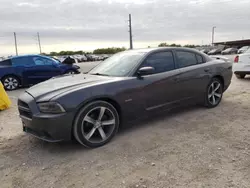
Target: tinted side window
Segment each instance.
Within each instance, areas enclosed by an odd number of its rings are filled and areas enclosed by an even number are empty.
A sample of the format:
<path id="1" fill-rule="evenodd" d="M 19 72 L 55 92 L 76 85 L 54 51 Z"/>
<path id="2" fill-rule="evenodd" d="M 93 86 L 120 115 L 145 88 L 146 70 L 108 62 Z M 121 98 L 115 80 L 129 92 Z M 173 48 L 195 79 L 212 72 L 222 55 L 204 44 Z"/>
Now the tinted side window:
<path id="1" fill-rule="evenodd" d="M 8 66 L 12 65 L 11 60 L 9 58 L 8 60 L 4 60 L 0 62 L 0 66 Z"/>
<path id="2" fill-rule="evenodd" d="M 33 60 L 36 65 L 53 65 L 53 61 L 49 59 L 40 57 L 34 57 Z"/>
<path id="3" fill-rule="evenodd" d="M 198 63 L 200 64 L 206 62 L 202 59 L 204 58 L 200 55 L 196 54 L 196 58 Z"/>
<path id="4" fill-rule="evenodd" d="M 149 66 L 154 68 L 155 70 L 154 74 L 159 73 L 160 73 L 168 71 L 175 69 L 174 60 L 172 52 L 160 52 L 153 54 L 148 57 L 145 61 L 141 67 L 145 67 Z"/>
<path id="5" fill-rule="evenodd" d="M 33 57 L 33 62 L 34 60 L 35 65 L 45 65 L 45 63 L 42 58 L 38 57 Z"/>
<path id="6" fill-rule="evenodd" d="M 30 66 L 34 65 L 33 61 L 32 61 L 31 57 L 17 57 L 19 58 L 15 58 L 11 59 L 13 66 Z"/>
<path id="7" fill-rule="evenodd" d="M 53 61 L 49 59 L 45 59 L 44 57 L 45 63 L 45 65 L 53 65 Z"/>
<path id="8" fill-rule="evenodd" d="M 178 51 L 176 52 L 178 61 L 179 68 L 190 66 L 197 64 L 196 55 L 194 53 L 182 51 Z"/>

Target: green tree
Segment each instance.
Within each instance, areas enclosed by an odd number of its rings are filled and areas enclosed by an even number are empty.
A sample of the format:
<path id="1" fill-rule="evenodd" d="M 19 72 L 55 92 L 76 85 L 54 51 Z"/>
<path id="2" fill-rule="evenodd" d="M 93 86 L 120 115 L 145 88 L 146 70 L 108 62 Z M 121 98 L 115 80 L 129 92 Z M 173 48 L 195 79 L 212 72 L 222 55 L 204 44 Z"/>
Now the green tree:
<path id="1" fill-rule="evenodd" d="M 57 52 L 50 52 L 50 54 L 48 55 L 52 56 L 56 56 L 57 54 Z"/>
<path id="2" fill-rule="evenodd" d="M 157 46 L 160 47 L 167 47 L 168 45 L 166 42 L 165 43 L 161 43 Z"/>
<path id="3" fill-rule="evenodd" d="M 176 44 L 174 43 L 169 46 L 174 47 L 181 47 L 181 45 L 180 44 Z"/>
<path id="4" fill-rule="evenodd" d="M 200 46 L 200 45 L 187 44 L 185 45 L 184 46 L 184 47 L 191 48 L 201 47 Z"/>
<path id="5" fill-rule="evenodd" d="M 113 54 L 123 51 L 127 50 L 126 49 L 125 47 L 119 48 L 113 47 L 111 48 L 104 48 L 96 49 L 92 52 L 95 54 Z"/>

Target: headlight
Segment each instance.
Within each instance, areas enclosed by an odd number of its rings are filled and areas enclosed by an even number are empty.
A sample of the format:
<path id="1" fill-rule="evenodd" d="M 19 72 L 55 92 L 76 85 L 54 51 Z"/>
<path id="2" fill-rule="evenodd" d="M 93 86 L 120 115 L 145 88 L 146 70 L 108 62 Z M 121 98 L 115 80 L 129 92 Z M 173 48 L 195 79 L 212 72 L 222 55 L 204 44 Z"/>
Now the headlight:
<path id="1" fill-rule="evenodd" d="M 65 110 L 59 103 L 55 102 L 46 102 L 42 103 L 39 103 L 37 104 L 40 111 L 44 113 L 50 113 L 54 114 L 63 113 L 65 112 Z"/>

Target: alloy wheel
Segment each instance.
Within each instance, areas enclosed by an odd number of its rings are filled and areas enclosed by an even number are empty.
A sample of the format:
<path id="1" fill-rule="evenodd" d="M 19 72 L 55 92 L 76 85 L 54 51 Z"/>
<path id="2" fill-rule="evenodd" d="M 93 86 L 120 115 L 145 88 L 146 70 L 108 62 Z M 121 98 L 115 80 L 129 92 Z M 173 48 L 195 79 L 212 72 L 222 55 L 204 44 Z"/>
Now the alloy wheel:
<path id="1" fill-rule="evenodd" d="M 3 84 L 6 89 L 8 90 L 12 90 L 17 89 L 18 85 L 19 87 L 19 81 L 14 77 L 9 77 L 11 76 L 7 77 L 3 80 Z"/>
<path id="2" fill-rule="evenodd" d="M 108 108 L 102 106 L 98 106 L 90 110 L 85 116 L 82 121 L 82 134 L 87 141 L 93 143 L 100 143 L 106 141 L 112 134 L 115 128 L 116 121 L 115 116 L 112 111 Z"/>
<path id="3" fill-rule="evenodd" d="M 214 83 L 213 81 L 209 87 L 208 92 L 208 99 L 209 103 L 213 105 L 213 106 L 217 105 L 220 101 L 222 97 L 222 92 L 221 83 L 217 81 L 214 81 Z"/>

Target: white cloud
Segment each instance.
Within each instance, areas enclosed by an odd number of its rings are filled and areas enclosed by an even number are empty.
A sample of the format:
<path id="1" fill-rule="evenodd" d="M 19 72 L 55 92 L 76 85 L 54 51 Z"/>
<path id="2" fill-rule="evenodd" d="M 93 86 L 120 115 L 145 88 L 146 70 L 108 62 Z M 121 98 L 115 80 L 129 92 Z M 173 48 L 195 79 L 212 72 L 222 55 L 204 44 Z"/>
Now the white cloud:
<path id="1" fill-rule="evenodd" d="M 39 4 L 37 4 L 26 2 L 20 2 L 22 3 L 18 3 L 17 5 L 23 7 L 23 6 L 35 8 L 33 7 L 39 7 Z"/>
<path id="2" fill-rule="evenodd" d="M 156 41 L 186 43 L 207 44 L 211 42 L 211 30 L 213 26 L 217 26 L 215 33 L 215 41 L 232 40 L 244 38 L 250 38 L 250 26 L 248 22 L 250 15 L 249 9 L 250 5 L 250 0 L 242 0 L 238 1 L 234 0 L 73 0 L 28 0 L 30 1 L 18 0 L 13 1 L 5 0 L 1 0 L 0 13 L 0 53 L 9 49 L 13 50 L 13 31 L 17 33 L 19 44 L 19 48 L 27 52 L 36 51 L 33 45 L 37 42 L 35 38 L 36 33 L 40 32 L 43 48 L 46 51 L 50 51 L 56 45 L 61 44 L 61 48 L 65 48 L 74 49 L 73 44 L 82 49 L 89 49 L 90 44 L 95 44 L 97 47 L 105 45 L 114 46 L 128 44 L 128 13 L 132 14 L 133 33 L 135 46 L 140 43 L 139 47 L 144 43 L 146 48 L 149 45 L 154 45 Z"/>

